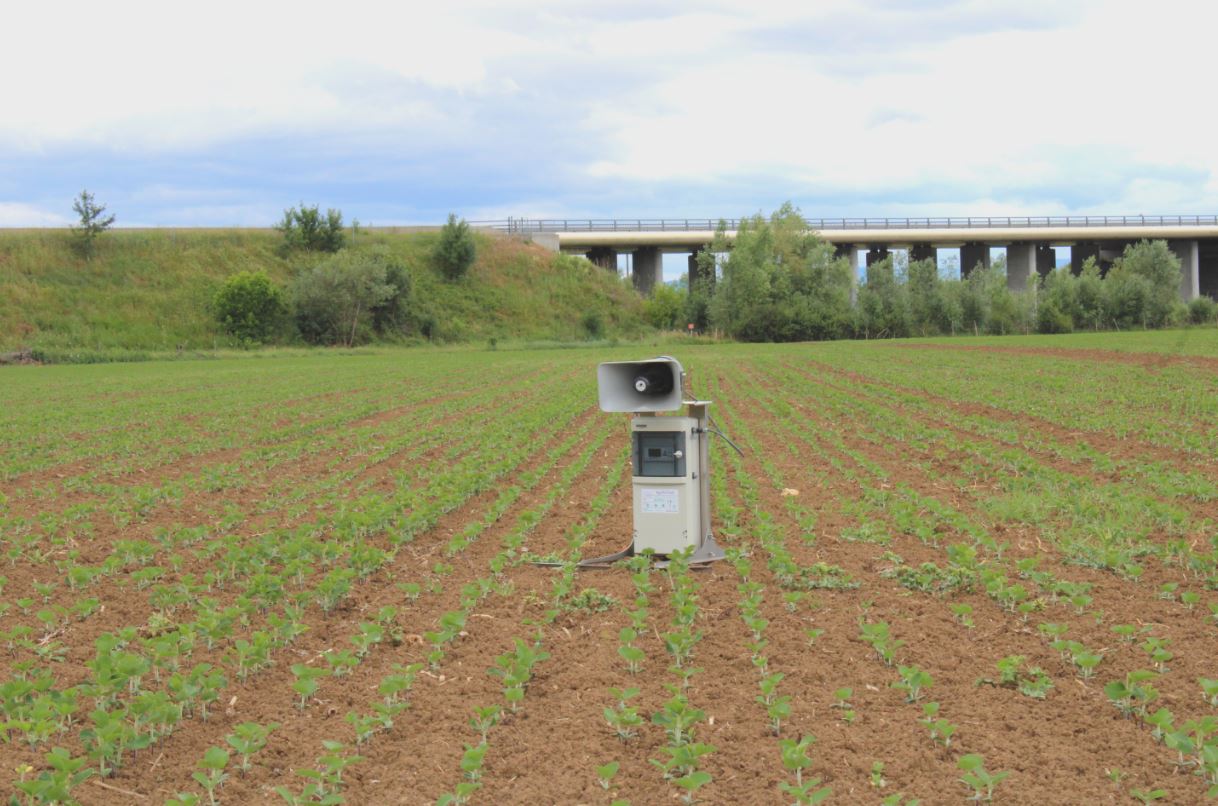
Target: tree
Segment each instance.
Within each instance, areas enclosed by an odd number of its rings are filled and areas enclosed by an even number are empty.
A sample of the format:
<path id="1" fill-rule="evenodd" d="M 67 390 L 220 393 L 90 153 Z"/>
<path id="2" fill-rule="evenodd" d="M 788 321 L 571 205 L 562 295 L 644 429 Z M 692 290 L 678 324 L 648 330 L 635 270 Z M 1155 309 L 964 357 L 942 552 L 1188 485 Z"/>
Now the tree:
<path id="1" fill-rule="evenodd" d="M 408 301 L 410 283 L 402 281 L 403 267 L 394 268 L 396 261 L 385 251 L 360 252 L 345 250 L 300 274 L 291 289 L 297 325 L 303 338 L 311 343 L 352 345 L 367 338 L 380 327 L 400 321 Z"/>
<path id="2" fill-rule="evenodd" d="M 464 219 L 458 221 L 455 214 L 450 213 L 447 222 L 441 229 L 440 236 L 433 252 L 433 260 L 446 278 L 451 281 L 459 280 L 466 274 L 474 262 L 476 255 L 476 243 L 473 235 Z"/>
<path id="3" fill-rule="evenodd" d="M 285 210 L 283 219 L 275 227 L 284 235 L 284 247 L 290 250 L 297 250 L 336 253 L 346 244 L 341 211 L 329 208 L 323 218 L 317 204 L 307 208 L 302 202 L 299 208 L 293 207 Z"/>
<path id="4" fill-rule="evenodd" d="M 908 336 L 909 304 L 906 285 L 898 282 L 891 255 L 867 267 L 865 284 L 860 288 L 858 296 L 859 316 L 864 336 L 868 338 L 887 338 Z"/>
<path id="5" fill-rule="evenodd" d="M 79 215 L 79 226 L 71 228 L 76 238 L 76 247 L 81 254 L 90 259 L 94 251 L 96 238 L 111 227 L 117 217 L 113 214 L 105 216 L 106 206 L 96 204 L 93 195 L 86 190 L 82 190 L 79 196 L 73 203 L 73 210 Z"/>
<path id="6" fill-rule="evenodd" d="M 651 296 L 644 303 L 644 316 L 653 327 L 663 330 L 672 330 L 684 324 L 681 320 L 685 305 L 685 298 L 681 291 L 665 283 L 655 285 Z"/>
<path id="7" fill-rule="evenodd" d="M 1142 299 L 1140 317 L 1130 310 L 1122 311 L 1139 322 L 1127 322 L 1149 328 L 1165 326 L 1179 301 L 1181 278 L 1181 262 L 1164 240 L 1142 241 L 1126 246 L 1122 255 L 1115 260 L 1106 282 L 1115 280 L 1126 287 L 1121 290 L 1129 292 L 1134 284 L 1138 286 Z M 1125 274 L 1140 278 L 1142 283 L 1133 283 Z M 1126 296 L 1126 302 L 1133 296 Z"/>
<path id="8" fill-rule="evenodd" d="M 910 262 L 906 272 L 906 283 L 909 302 L 911 328 L 920 335 L 927 336 L 939 333 L 945 324 L 942 283 L 935 260 L 919 260 Z"/>
<path id="9" fill-rule="evenodd" d="M 283 293 L 263 271 L 253 272 L 240 272 L 227 278 L 213 298 L 213 311 L 220 326 L 243 343 L 263 343 L 279 326 L 286 312 Z"/>

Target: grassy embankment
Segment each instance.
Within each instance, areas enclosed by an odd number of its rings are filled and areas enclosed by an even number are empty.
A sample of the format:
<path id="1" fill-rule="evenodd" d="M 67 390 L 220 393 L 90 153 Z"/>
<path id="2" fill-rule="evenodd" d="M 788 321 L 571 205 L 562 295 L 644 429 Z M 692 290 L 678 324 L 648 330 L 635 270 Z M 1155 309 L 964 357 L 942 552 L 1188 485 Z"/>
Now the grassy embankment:
<path id="1" fill-rule="evenodd" d="M 208 305 L 217 287 L 229 273 L 261 269 L 286 288 L 297 273 L 323 257 L 309 254 L 283 255 L 279 233 L 269 230 L 211 230 L 115 231 L 103 235 L 91 262 L 74 252 L 66 230 L 35 230 L 0 232 L 0 352 L 29 349 L 54 360 L 83 360 L 143 352 L 218 350 L 233 345 L 214 323 Z M 356 249 L 379 243 L 406 259 L 414 278 L 416 300 L 435 318 L 438 341 L 484 343 L 488 338 L 566 341 L 587 338 L 586 314 L 597 316 L 607 337 L 633 337 L 649 332 L 642 319 L 642 300 L 625 283 L 579 259 L 555 255 L 528 244 L 480 235 L 478 259 L 464 281 L 446 283 L 431 266 L 428 257 L 435 233 L 390 234 L 360 232 L 355 242 Z"/>

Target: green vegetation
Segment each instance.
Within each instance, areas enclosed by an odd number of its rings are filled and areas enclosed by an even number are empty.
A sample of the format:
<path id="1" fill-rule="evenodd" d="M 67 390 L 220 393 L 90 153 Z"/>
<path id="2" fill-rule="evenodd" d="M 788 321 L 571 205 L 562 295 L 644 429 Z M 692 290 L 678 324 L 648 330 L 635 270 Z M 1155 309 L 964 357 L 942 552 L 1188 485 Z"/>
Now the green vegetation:
<path id="1" fill-rule="evenodd" d="M 97 243 L 91 261 L 78 254 L 72 233 L 62 230 L 31 230 L 0 233 L 0 352 L 30 349 L 34 357 L 53 361 L 89 361 L 159 352 L 212 350 L 242 345 L 242 336 L 228 333 L 212 303 L 230 275 L 262 272 L 285 294 L 303 273 L 332 258 L 325 253 L 282 249 L 280 234 L 269 230 L 217 230 L 111 231 Z M 437 233 L 397 234 L 361 231 L 345 252 L 404 268 L 410 283 L 407 308 L 382 307 L 372 316 L 358 315 L 356 343 L 362 335 L 395 342 L 485 342 L 490 339 L 566 342 L 586 340 L 585 315 L 596 315 L 605 338 L 636 337 L 651 331 L 642 319 L 643 301 L 625 283 L 577 258 L 555 254 L 514 241 L 473 234 L 479 244 L 478 257 L 461 283 L 448 283 L 431 262 Z M 305 343 L 291 322 L 262 343 L 292 344 Z M 351 331 L 340 329 L 334 343 L 347 343 Z"/>
<path id="2" fill-rule="evenodd" d="M 105 216 L 106 207 L 95 203 L 93 195 L 86 190 L 82 190 L 81 195 L 73 202 L 73 209 L 79 216 L 79 226 L 73 227 L 72 231 L 75 237 L 75 245 L 80 254 L 88 260 L 93 255 L 97 238 L 113 225 L 117 217 L 113 214 Z"/>
<path id="3" fill-rule="evenodd" d="M 476 242 L 467 223 L 463 219 L 458 221 L 456 215 L 450 213 L 447 221 L 441 229 L 439 237 L 435 245 L 432 257 L 444 277 L 452 282 L 464 278 L 475 261 L 477 251 Z"/>
<path id="4" fill-rule="evenodd" d="M 741 222 L 731 249 L 721 231 L 711 251 L 726 254 L 720 265 L 721 278 L 717 285 L 704 287 L 688 299 L 685 315 L 693 322 L 705 305 L 710 326 L 742 341 L 790 341 L 972 334 L 1057 333 L 1087 330 L 1117 330 L 1214 323 L 1218 310 L 1212 300 L 1199 300 L 1187 305 L 1179 300 L 1180 263 L 1164 241 L 1131 243 L 1103 277 L 1095 259 L 1088 259 L 1077 276 L 1067 266 L 1029 279 L 1027 289 L 1009 289 L 1003 259 L 991 266 L 963 267 L 965 279 L 943 277 L 932 259 L 898 265 L 891 256 L 867 266 L 865 280 L 855 288 L 854 268 L 845 257 L 836 257 L 833 246 L 805 229 L 801 213 L 788 203 L 767 219 L 759 215 Z M 658 325 L 672 320 L 665 301 L 652 305 L 652 322 Z"/>
<path id="5" fill-rule="evenodd" d="M 1218 603 L 1218 542 L 1214 535 L 1218 400 L 1211 364 L 1164 356 L 1180 333 L 1112 334 L 1115 347 L 1143 346 L 1148 355 L 912 348 L 887 342 L 798 345 L 690 345 L 679 354 L 744 457 L 715 445 L 712 507 L 725 562 L 697 571 L 679 554 L 663 569 L 641 555 L 599 572 L 577 572 L 573 561 L 622 538 L 631 465 L 621 418 L 591 415 L 595 362 L 636 356 L 638 347 L 579 351 L 391 350 L 259 359 L 0 369 L 0 748 L 3 793 L 21 802 L 92 801 L 112 786 L 181 803 L 242 802 L 276 792 L 286 803 L 390 801 L 406 779 L 420 802 L 503 802 L 526 789 L 544 802 L 833 802 L 863 791 L 872 802 L 1104 802 L 1138 787 L 1162 802 L 1201 803 L 1218 782 L 1218 683 L 1209 669 Z M 557 743 L 584 759 L 575 775 L 552 774 Z M 1192 331 L 1188 348 L 1201 356 L 1218 346 L 1218 330 Z M 1018 345 L 1070 344 L 1062 336 L 1015 340 Z M 964 337 L 948 348 L 988 344 Z"/>
<path id="6" fill-rule="evenodd" d="M 217 321 L 225 332 L 235 337 L 242 343 L 257 343 L 264 342 L 283 326 L 282 320 L 287 310 L 282 292 L 263 271 L 251 272 L 239 272 L 226 278 L 213 299 L 213 307 Z"/>
<path id="7" fill-rule="evenodd" d="M 302 203 L 299 208 L 293 207 L 285 210 L 283 219 L 275 226 L 283 236 L 283 246 L 285 250 L 302 250 L 335 253 L 345 246 L 345 236 L 341 211 L 329 208 L 323 218 L 317 205 L 307 206 Z"/>

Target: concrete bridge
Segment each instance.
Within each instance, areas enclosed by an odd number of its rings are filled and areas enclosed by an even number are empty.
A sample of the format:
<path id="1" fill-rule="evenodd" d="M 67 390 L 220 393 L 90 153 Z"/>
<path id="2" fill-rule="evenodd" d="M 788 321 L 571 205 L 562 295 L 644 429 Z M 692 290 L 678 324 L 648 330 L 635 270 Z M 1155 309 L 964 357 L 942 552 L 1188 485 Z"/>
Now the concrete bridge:
<path id="1" fill-rule="evenodd" d="M 1218 215 L 1168 216 L 1123 216 L 805 219 L 808 227 L 830 243 L 856 267 L 881 260 L 896 250 L 907 250 L 910 260 L 938 259 L 941 249 L 958 250 L 962 276 L 967 276 L 977 265 L 989 266 L 992 248 L 1005 248 L 1008 286 L 1022 290 L 1033 271 L 1045 274 L 1057 266 L 1057 248 L 1069 247 L 1072 270 L 1078 273 L 1087 257 L 1094 257 L 1105 270 L 1128 244 L 1144 239 L 1165 239 L 1182 264 L 1181 298 L 1187 301 L 1204 294 L 1218 300 Z M 665 253 L 688 253 L 690 280 L 699 276 L 694 255 L 710 245 L 721 222 L 730 243 L 741 223 L 735 219 L 584 219 L 549 220 L 512 218 L 505 221 L 474 222 L 470 225 L 527 237 L 556 251 L 584 254 L 595 264 L 616 271 L 618 254 L 631 253 L 634 284 L 645 294 L 661 279 L 661 256 Z"/>

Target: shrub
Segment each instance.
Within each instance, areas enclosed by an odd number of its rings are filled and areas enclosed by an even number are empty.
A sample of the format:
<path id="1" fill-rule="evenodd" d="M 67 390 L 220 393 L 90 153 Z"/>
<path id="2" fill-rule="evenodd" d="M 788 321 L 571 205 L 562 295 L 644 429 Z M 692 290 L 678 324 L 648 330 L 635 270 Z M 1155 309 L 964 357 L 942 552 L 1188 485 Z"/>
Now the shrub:
<path id="1" fill-rule="evenodd" d="M 1189 321 L 1194 324 L 1204 324 L 1214 322 L 1218 317 L 1218 304 L 1214 300 L 1207 296 L 1201 296 L 1191 300 L 1188 304 L 1188 313 Z"/>
<path id="2" fill-rule="evenodd" d="M 594 311 L 588 311 L 582 316 L 581 324 L 588 339 L 599 339 L 604 336 L 605 326 L 603 319 L 599 313 Z"/>
<path id="3" fill-rule="evenodd" d="M 362 251 L 345 250 L 298 275 L 292 290 L 296 322 L 302 337 L 310 343 L 351 345 L 368 339 L 373 331 L 383 335 L 392 327 L 403 328 L 408 317 L 411 292 L 410 274 L 394 257 L 384 250 Z"/>
<path id="4" fill-rule="evenodd" d="M 224 330 L 244 343 L 264 342 L 278 329 L 286 310 L 283 293 L 263 271 L 253 272 L 240 272 L 228 277 L 213 298 L 213 307 L 217 322 Z"/>
<path id="5" fill-rule="evenodd" d="M 676 328 L 680 325 L 685 306 L 684 296 L 681 291 L 667 284 L 661 283 L 655 286 L 651 297 L 644 302 L 644 316 L 653 327 L 663 330 L 671 330 Z"/>
<path id="6" fill-rule="evenodd" d="M 450 213 L 446 224 L 442 227 L 439 239 L 433 252 L 433 260 L 444 276 L 451 281 L 460 280 L 468 271 L 476 258 L 476 243 L 467 223 L 463 220 L 458 221 L 455 215 Z"/>
<path id="7" fill-rule="evenodd" d="M 284 217 L 276 227 L 284 236 L 284 244 L 287 249 L 335 253 L 343 248 L 345 240 L 341 210 L 328 209 L 323 219 L 317 204 L 307 208 L 302 202 L 299 209 L 293 207 L 285 210 Z"/>

